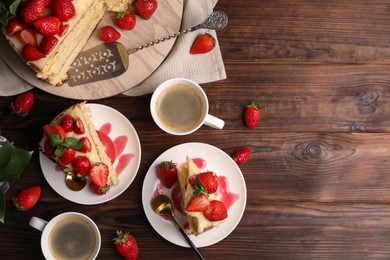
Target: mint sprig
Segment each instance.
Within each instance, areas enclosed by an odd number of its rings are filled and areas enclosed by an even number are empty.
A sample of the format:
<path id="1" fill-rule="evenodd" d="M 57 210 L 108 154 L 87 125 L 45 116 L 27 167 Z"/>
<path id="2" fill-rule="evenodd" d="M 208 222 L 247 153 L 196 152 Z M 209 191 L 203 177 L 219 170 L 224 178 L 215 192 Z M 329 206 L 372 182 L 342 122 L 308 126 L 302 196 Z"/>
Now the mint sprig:
<path id="1" fill-rule="evenodd" d="M 84 145 L 84 143 L 80 140 L 76 138 L 72 137 L 68 137 L 63 140 L 63 142 L 62 142 L 56 146 L 55 153 L 56 156 L 59 157 L 64 153 L 66 147 L 67 148 L 73 148 L 77 150 L 83 147 Z M 51 137 L 52 135 L 50 135 L 50 139 Z M 52 134 L 54 135 L 56 134 Z"/>
<path id="2" fill-rule="evenodd" d="M 5 2 L 1 3 L 0 16 L 0 22 L 2 26 L 6 26 L 7 25 L 9 20 L 13 17 L 16 16 L 17 10 L 21 1 L 22 0 L 15 0 L 10 2 L 8 1 L 3 1 Z"/>
<path id="3" fill-rule="evenodd" d="M 206 187 L 201 183 L 200 179 L 196 177 L 194 182 L 194 186 L 195 190 L 193 193 L 194 198 L 195 197 L 197 197 L 201 194 L 205 194 L 204 195 L 208 196 L 208 193 Z"/>

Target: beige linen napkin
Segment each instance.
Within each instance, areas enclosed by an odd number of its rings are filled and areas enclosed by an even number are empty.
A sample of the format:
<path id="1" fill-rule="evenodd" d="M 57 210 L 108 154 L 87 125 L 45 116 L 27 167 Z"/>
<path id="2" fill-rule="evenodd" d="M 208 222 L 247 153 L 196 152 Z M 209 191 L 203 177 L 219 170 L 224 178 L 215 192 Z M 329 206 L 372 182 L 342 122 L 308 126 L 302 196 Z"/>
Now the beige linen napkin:
<path id="1" fill-rule="evenodd" d="M 225 69 L 218 43 L 210 53 L 194 55 L 189 52 L 192 44 L 197 36 L 202 33 L 207 32 L 214 36 L 217 40 L 216 32 L 211 30 L 199 30 L 184 35 L 177 38 L 173 48 L 171 52 L 164 62 L 159 66 L 153 74 L 137 86 L 123 93 L 130 96 L 137 96 L 152 93 L 159 84 L 168 79 L 178 77 L 182 77 L 190 79 L 200 84 L 225 79 L 226 75 Z M 183 21 L 180 29 L 186 29 L 198 24 L 204 20 L 208 15 L 212 13 L 214 7 L 218 0 L 184 0 L 184 6 Z"/>
<path id="2" fill-rule="evenodd" d="M 226 77 L 225 69 L 218 43 L 211 52 L 205 54 L 191 55 L 189 52 L 191 46 L 197 35 L 207 30 L 199 30 L 194 32 L 186 34 L 177 38 L 175 44 L 166 60 L 161 64 L 153 74 L 137 86 L 123 93 L 129 96 L 137 96 L 152 93 L 159 84 L 168 79 L 176 77 L 182 77 L 191 79 L 200 84 L 225 79 Z M 212 12 L 214 7 L 218 0 L 184 0 L 184 11 L 183 16 L 182 29 L 189 28 L 201 22 Z M 15 74 L 1 58 L 0 61 L 0 96 L 11 96 L 25 92 L 33 87 Z M 217 39 L 215 31 L 206 31 Z"/>

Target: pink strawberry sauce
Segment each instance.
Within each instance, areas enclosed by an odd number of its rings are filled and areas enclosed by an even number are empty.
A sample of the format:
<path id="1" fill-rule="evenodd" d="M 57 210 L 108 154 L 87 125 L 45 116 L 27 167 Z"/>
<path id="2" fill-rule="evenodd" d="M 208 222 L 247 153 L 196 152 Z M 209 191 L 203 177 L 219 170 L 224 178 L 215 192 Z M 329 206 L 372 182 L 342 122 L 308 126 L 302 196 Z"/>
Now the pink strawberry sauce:
<path id="1" fill-rule="evenodd" d="M 113 163 L 117 161 L 117 165 L 116 165 L 115 169 L 118 175 L 122 173 L 125 168 L 130 164 L 131 160 L 134 156 L 132 153 L 128 154 L 122 154 L 128 142 L 128 137 L 124 135 L 119 136 L 112 140 L 109 136 L 112 130 L 112 124 L 108 122 L 103 124 L 97 132 L 106 150 L 107 154 L 110 158 Z"/>
<path id="2" fill-rule="evenodd" d="M 219 188 L 216 193 L 216 197 L 221 201 L 224 203 L 228 210 L 239 198 L 239 196 L 238 195 L 231 192 L 230 189 L 229 181 L 226 176 L 221 175 L 221 176 L 218 177 Z"/>

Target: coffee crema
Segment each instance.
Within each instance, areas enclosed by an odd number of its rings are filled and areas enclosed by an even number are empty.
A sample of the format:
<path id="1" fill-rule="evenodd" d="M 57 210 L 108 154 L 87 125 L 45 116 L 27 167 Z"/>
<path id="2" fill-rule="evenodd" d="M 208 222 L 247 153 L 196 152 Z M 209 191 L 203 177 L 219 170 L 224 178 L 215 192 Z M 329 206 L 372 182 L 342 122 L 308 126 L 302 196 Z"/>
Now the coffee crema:
<path id="1" fill-rule="evenodd" d="M 98 241 L 96 232 L 93 226 L 86 220 L 80 217 L 74 216 L 70 216 L 59 221 L 52 229 L 49 235 L 49 249 L 52 255 L 57 259 L 91 259 L 96 251 L 98 246 Z"/>
<path id="2" fill-rule="evenodd" d="M 185 132 L 193 129 L 202 124 L 204 114 L 205 114 L 202 98 L 196 90 L 189 85 L 185 84 L 174 84 L 163 91 L 157 99 L 156 102 L 156 113 L 161 123 L 171 130 L 178 132 Z"/>

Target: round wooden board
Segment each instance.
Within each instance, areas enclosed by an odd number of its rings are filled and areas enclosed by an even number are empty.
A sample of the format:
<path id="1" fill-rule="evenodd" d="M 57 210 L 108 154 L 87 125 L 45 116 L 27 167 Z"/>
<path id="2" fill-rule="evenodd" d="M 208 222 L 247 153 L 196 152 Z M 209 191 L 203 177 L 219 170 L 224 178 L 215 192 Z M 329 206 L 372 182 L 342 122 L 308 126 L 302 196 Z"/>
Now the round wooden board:
<path id="1" fill-rule="evenodd" d="M 151 75 L 167 56 L 174 44 L 174 39 L 146 48 L 129 56 L 129 68 L 125 73 L 120 76 L 115 78 L 72 87 L 65 84 L 60 87 L 56 87 L 36 78 L 34 73 L 24 62 L 9 45 L 5 37 L 0 37 L 0 55 L 15 73 L 32 85 L 52 94 L 63 97 L 81 100 L 93 100 L 113 96 L 121 93 L 137 85 Z M 130 31 L 120 31 L 122 35 L 119 41 L 128 48 L 134 48 L 151 41 L 179 31 L 183 13 L 183 0 L 158 0 L 159 5 L 155 13 L 149 20 L 145 20 L 137 16 L 137 23 L 135 28 Z M 113 25 L 114 13 L 107 12 L 95 30 L 84 49 L 88 49 L 103 42 L 98 37 L 97 31 L 103 26 L 108 24 Z"/>

